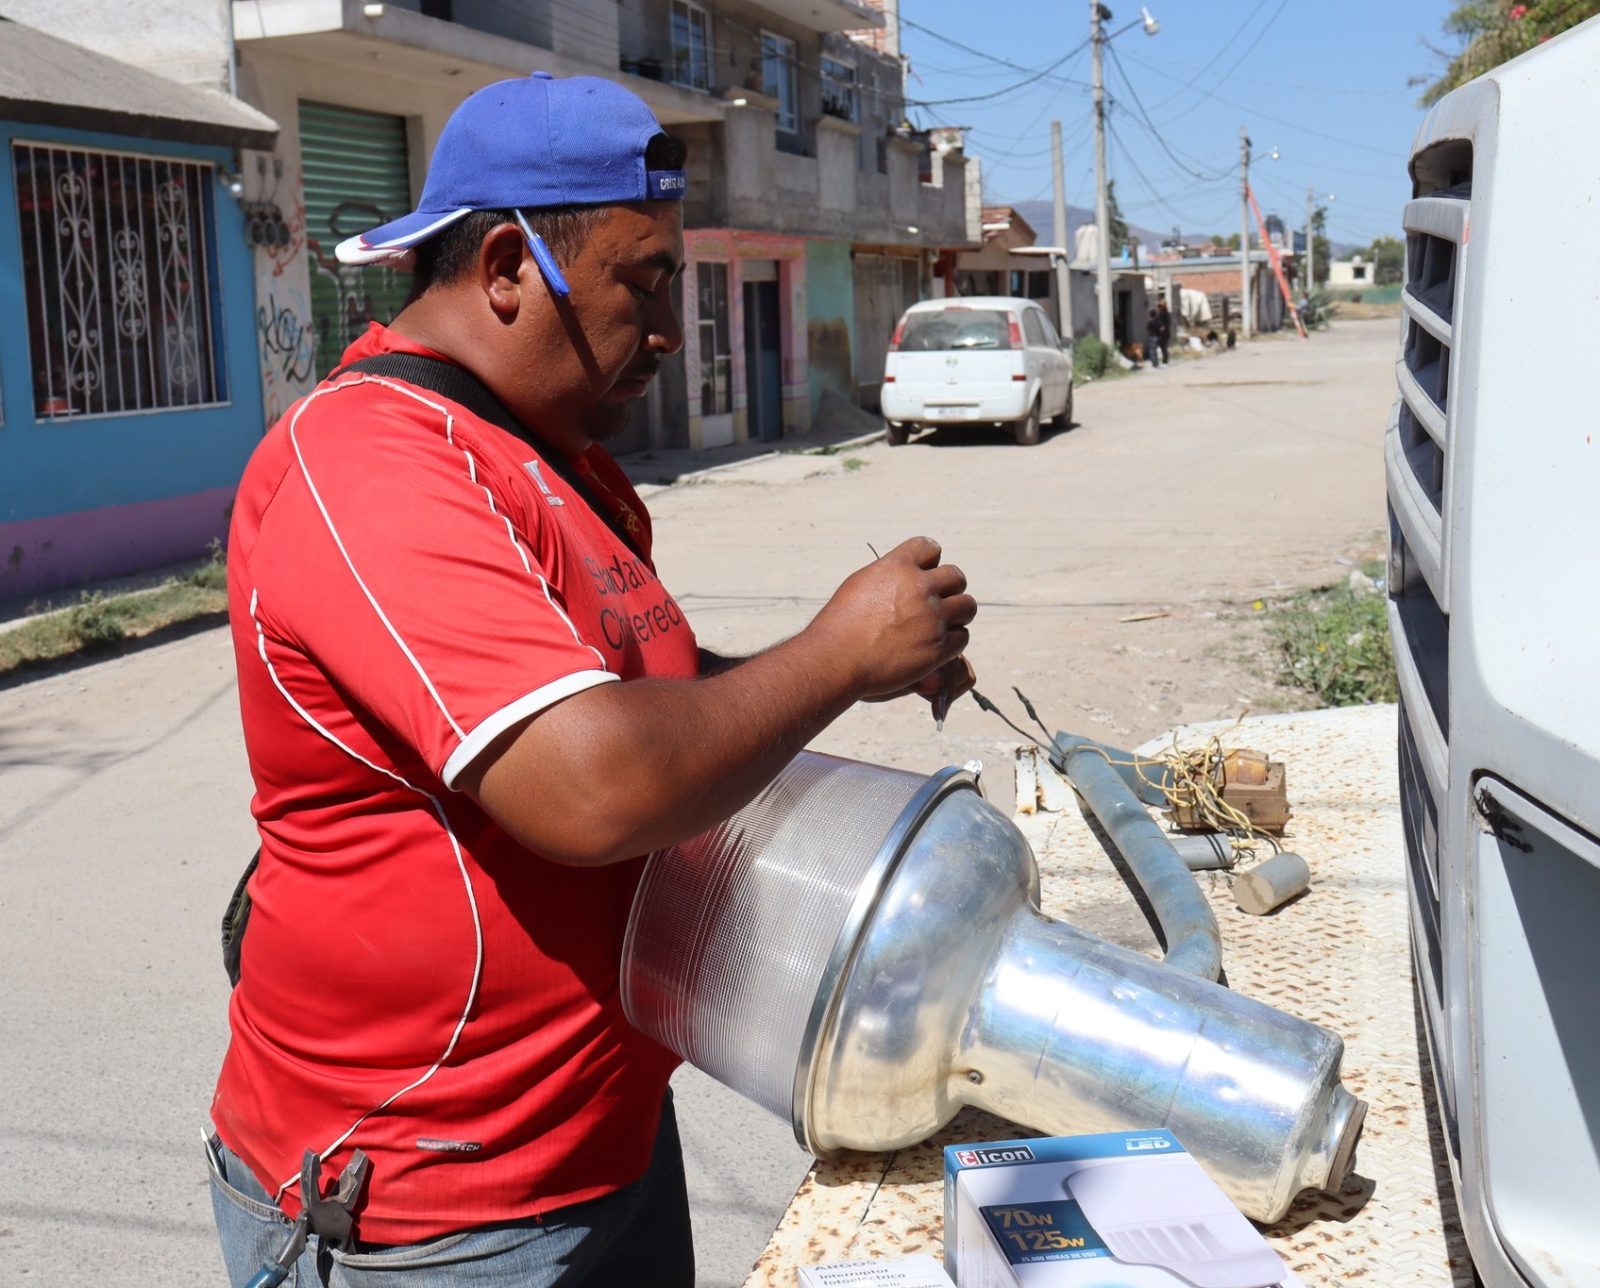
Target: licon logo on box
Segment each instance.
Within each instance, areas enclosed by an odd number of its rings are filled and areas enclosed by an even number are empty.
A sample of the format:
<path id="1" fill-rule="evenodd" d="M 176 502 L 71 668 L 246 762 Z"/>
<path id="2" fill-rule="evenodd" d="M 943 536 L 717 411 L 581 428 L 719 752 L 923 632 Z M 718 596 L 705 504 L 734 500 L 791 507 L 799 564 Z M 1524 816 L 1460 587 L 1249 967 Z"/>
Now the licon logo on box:
<path id="1" fill-rule="evenodd" d="M 1035 1161 L 1035 1156 L 1032 1150 L 1025 1146 L 989 1149 L 957 1150 L 955 1157 L 964 1166 L 982 1166 L 1000 1164 L 1009 1164 Z"/>
<path id="2" fill-rule="evenodd" d="M 1173 1148 L 1173 1141 L 1160 1137 L 1147 1137 L 1143 1138 L 1131 1138 L 1125 1141 L 1124 1147 L 1127 1152 L 1158 1151 L 1167 1150 Z"/>

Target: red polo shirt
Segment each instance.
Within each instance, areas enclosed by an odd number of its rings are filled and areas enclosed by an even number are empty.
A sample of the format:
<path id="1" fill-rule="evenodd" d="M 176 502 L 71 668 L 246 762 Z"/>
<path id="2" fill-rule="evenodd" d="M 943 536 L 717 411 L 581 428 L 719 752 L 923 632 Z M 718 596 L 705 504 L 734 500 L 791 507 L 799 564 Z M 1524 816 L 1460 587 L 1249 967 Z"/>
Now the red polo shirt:
<path id="1" fill-rule="evenodd" d="M 263 851 L 213 1116 L 219 1134 L 272 1192 L 297 1173 L 304 1149 L 331 1150 L 323 1174 L 337 1173 L 357 1146 L 373 1161 L 358 1233 L 365 1242 L 406 1243 L 489 1222 L 523 1218 L 614 1191 L 643 1175 L 674 1056 L 627 1026 L 617 991 L 621 941 L 641 862 L 586 869 L 555 864 L 517 845 L 453 785 L 461 771 L 512 723 L 594 685 L 643 677 L 694 677 L 696 637 L 652 568 L 646 511 L 616 463 L 598 446 L 579 459 L 613 510 L 631 509 L 640 558 L 521 440 L 435 393 L 384 376 L 350 375 L 324 382 L 269 431 L 243 474 L 229 538 L 229 593 L 243 723 Z M 376 325 L 346 353 L 345 362 L 387 351 L 429 352 Z M 283 1195 L 285 1211 L 298 1211 L 298 1183 Z"/>

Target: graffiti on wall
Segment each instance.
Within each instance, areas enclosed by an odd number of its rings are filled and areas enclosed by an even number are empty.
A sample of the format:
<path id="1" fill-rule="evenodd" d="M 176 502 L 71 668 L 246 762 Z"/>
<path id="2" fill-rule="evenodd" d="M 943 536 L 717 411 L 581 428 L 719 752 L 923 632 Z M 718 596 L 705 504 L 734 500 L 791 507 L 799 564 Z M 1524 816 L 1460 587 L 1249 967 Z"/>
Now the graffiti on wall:
<path id="1" fill-rule="evenodd" d="M 276 420 L 286 406 L 315 383 L 316 369 L 315 330 L 309 319 L 309 306 L 304 297 L 271 289 L 257 307 L 257 334 L 264 390 L 268 393 L 267 412 L 269 420 Z"/>
<path id="2" fill-rule="evenodd" d="M 312 308 L 317 330 L 316 355 L 319 376 L 337 365 L 344 350 L 362 334 L 370 321 L 389 322 L 402 306 L 409 289 L 410 275 L 387 265 L 352 266 L 338 262 L 334 251 L 339 242 L 397 217 L 367 200 L 345 200 L 335 204 L 325 219 L 326 227 L 309 230 L 306 241 L 310 256 Z"/>
<path id="3" fill-rule="evenodd" d="M 256 333 L 266 430 L 294 402 L 315 385 L 315 331 L 308 294 L 302 284 L 306 223 L 304 202 L 298 196 L 291 210 L 274 221 L 273 235 L 252 239 L 255 245 Z"/>

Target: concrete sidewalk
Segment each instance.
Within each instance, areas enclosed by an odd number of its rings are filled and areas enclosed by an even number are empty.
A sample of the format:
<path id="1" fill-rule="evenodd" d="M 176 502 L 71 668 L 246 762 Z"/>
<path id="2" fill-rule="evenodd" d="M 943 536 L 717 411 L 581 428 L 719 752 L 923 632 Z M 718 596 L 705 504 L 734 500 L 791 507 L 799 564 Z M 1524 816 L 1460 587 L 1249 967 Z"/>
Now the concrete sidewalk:
<path id="1" fill-rule="evenodd" d="M 751 441 L 701 449 L 655 449 L 619 456 L 618 461 L 642 497 L 646 498 L 664 488 L 705 475 L 762 462 L 787 458 L 826 458 L 854 447 L 862 446 L 883 438 L 881 423 L 876 429 L 863 430 L 859 425 L 845 425 L 833 430 L 769 441 Z"/>

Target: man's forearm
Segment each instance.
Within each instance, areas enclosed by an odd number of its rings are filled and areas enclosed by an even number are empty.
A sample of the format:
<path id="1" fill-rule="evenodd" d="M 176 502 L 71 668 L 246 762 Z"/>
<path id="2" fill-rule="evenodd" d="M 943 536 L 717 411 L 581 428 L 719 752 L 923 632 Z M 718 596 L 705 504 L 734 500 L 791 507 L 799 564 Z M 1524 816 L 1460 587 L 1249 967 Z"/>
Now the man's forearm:
<path id="1" fill-rule="evenodd" d="M 731 816 L 752 799 L 805 744 L 858 699 L 903 692 L 962 656 L 976 607 L 959 568 L 940 565 L 940 547 L 926 538 L 913 538 L 851 575 L 801 634 L 739 664 L 695 681 L 643 679 L 585 689 L 530 718 L 485 749 L 457 782 L 505 830 L 528 848 L 564 864 L 592 866 L 624 860 L 683 840 Z"/>
<path id="2" fill-rule="evenodd" d="M 589 866 L 625 860 L 683 840 L 729 817 L 753 798 L 801 748 L 857 699 L 858 681 L 849 665 L 822 641 L 803 635 L 696 681 L 642 680 L 597 686 L 543 712 L 476 781 L 469 768 L 461 783 L 503 827 L 526 846 L 558 862 Z"/>

